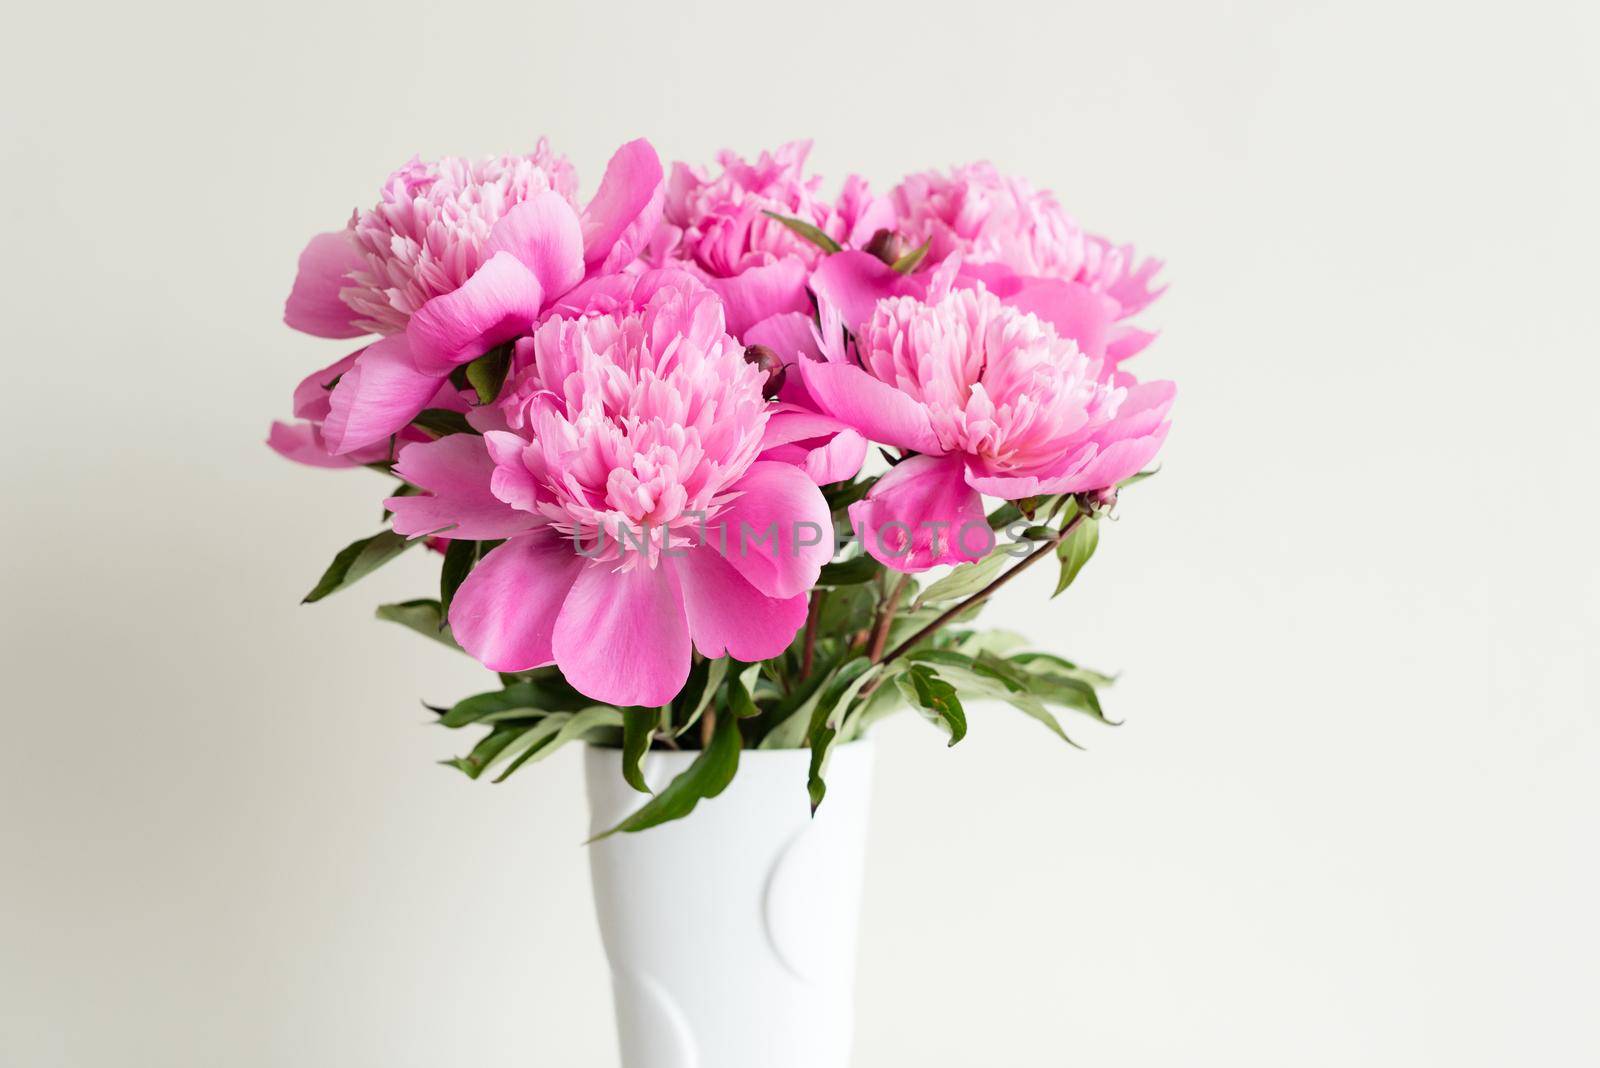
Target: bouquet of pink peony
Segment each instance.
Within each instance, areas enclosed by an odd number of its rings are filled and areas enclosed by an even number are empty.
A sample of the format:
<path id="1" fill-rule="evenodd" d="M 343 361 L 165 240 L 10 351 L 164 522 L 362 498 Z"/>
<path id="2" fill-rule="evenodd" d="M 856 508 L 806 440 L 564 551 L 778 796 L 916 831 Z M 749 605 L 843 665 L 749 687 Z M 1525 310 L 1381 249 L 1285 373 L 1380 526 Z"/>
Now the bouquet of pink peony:
<path id="1" fill-rule="evenodd" d="M 576 739 L 615 748 L 620 776 L 645 791 L 639 761 L 652 748 L 697 751 L 691 765 L 615 828 L 633 832 L 683 815 L 730 784 L 743 749 L 809 748 L 811 807 L 823 802 L 830 751 L 905 705 L 960 741 L 968 729 L 964 698 L 1006 702 L 1066 740 L 1057 709 L 1104 718 L 1097 692 L 1106 677 L 971 621 L 995 589 L 1046 558 L 1057 561 L 1059 594 L 1096 550 L 1099 520 L 1153 461 L 1167 432 L 1173 384 L 1140 381 L 1124 367 L 1154 336 L 1130 321 L 1155 298 L 1158 263 L 1080 229 L 1049 194 L 982 164 L 909 176 L 883 196 L 853 175 L 831 199 L 805 168 L 806 142 L 748 161 L 724 152 L 710 170 L 676 163 L 668 173 L 645 140 L 622 146 L 585 202 L 570 164 L 541 142 L 529 156 L 408 163 L 386 179 L 377 204 L 306 246 L 284 316 L 291 328 L 361 346 L 305 379 L 294 392 L 294 422 L 273 425 L 270 446 L 312 467 L 373 469 L 386 478 L 387 528 L 342 550 L 306 599 L 318 601 L 420 543 L 440 556 L 438 596 L 380 607 L 379 614 L 465 652 L 498 675 L 500 687 L 435 710 L 444 727 L 487 729 L 465 756 L 448 762 L 470 776 L 505 777 Z"/>

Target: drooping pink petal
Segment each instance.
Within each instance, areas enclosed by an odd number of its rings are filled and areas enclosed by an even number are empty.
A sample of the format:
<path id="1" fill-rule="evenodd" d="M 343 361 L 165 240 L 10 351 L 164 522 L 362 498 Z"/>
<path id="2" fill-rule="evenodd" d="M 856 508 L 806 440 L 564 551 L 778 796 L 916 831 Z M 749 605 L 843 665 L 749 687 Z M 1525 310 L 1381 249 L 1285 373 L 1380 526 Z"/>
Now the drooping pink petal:
<path id="1" fill-rule="evenodd" d="M 846 327 L 853 331 L 869 319 L 878 300 L 892 297 L 919 294 L 921 287 L 918 282 L 901 274 L 875 257 L 865 252 L 846 250 L 825 258 L 811 274 L 810 285 L 819 300 L 837 309 Z"/>
<path id="2" fill-rule="evenodd" d="M 706 276 L 702 280 L 720 296 L 725 306 L 728 331 L 741 339 L 749 328 L 778 314 L 809 311 L 810 303 L 805 290 L 806 265 L 798 259 L 786 259 L 761 266 L 753 267 L 733 277 Z"/>
<path id="3" fill-rule="evenodd" d="M 828 506 L 816 484 L 802 470 L 785 463 L 758 460 L 730 490 L 739 495 L 718 517 L 707 538 L 753 586 L 770 597 L 787 598 L 805 592 L 816 580 L 822 566 L 832 559 L 834 551 L 832 521 Z"/>
<path id="4" fill-rule="evenodd" d="M 947 457 L 916 456 L 899 463 L 878 480 L 866 498 L 849 507 L 850 519 L 867 552 L 890 568 L 904 572 L 921 572 L 938 565 L 975 561 L 988 554 L 994 543 L 979 494 L 966 484 L 964 458 L 954 455 Z"/>
<path id="5" fill-rule="evenodd" d="M 329 398 L 329 411 L 322 431 L 332 451 L 341 455 L 382 442 L 402 429 L 426 406 L 439 390 L 441 377 L 418 372 L 413 364 L 406 335 L 400 334 L 384 338 L 365 349 L 340 379 Z"/>
<path id="6" fill-rule="evenodd" d="M 926 408 L 898 389 L 849 364 L 802 360 L 798 366 L 808 391 L 822 410 L 857 430 L 871 440 L 893 447 L 934 454 L 943 452 L 932 428 Z"/>
<path id="7" fill-rule="evenodd" d="M 586 563 L 568 541 L 546 528 L 511 539 L 489 553 L 472 571 L 454 595 L 448 618 L 454 637 L 464 650 L 492 670 L 512 672 L 548 665 L 556 659 L 552 642 L 561 607 Z"/>
<path id="8" fill-rule="evenodd" d="M 799 465 L 817 485 L 822 486 L 849 479 L 859 472 L 865 459 L 868 443 L 858 432 L 832 417 L 782 404 L 769 417 L 762 441 L 762 458 Z"/>
<path id="9" fill-rule="evenodd" d="M 1106 348 L 1106 357 L 1108 365 L 1115 367 L 1142 351 L 1158 336 L 1157 332 L 1140 329 L 1124 324 L 1120 324 L 1112 330 Z"/>
<path id="10" fill-rule="evenodd" d="M 524 264 L 538 280 L 546 300 L 566 292 L 582 280 L 585 268 L 581 227 L 578 215 L 564 197 L 552 190 L 537 195 L 511 209 L 493 227 L 484 246 L 485 257 L 491 257 L 498 252 L 507 252 Z"/>
<path id="11" fill-rule="evenodd" d="M 268 446 L 285 458 L 304 465 L 323 468 L 346 468 L 356 466 L 356 462 L 349 457 L 334 455 L 328 451 L 319 427 L 315 423 L 303 422 L 291 424 L 278 421 L 272 424 L 267 442 Z"/>
<path id="12" fill-rule="evenodd" d="M 300 254 L 296 278 L 286 302 L 284 320 L 291 328 L 316 336 L 330 338 L 349 338 L 361 336 L 369 331 L 354 324 L 356 313 L 339 297 L 339 290 L 348 284 L 347 275 L 365 266 L 360 251 L 349 229 L 315 235 Z"/>
<path id="13" fill-rule="evenodd" d="M 674 568 L 639 566 L 615 571 L 609 563 L 595 562 L 584 566 L 562 605 L 552 641 L 554 657 L 567 681 L 582 693 L 597 700 L 621 706 L 667 704 L 687 680 L 691 658 L 690 637 L 683 599 Z"/>
<path id="14" fill-rule="evenodd" d="M 544 293 L 539 280 L 529 268 L 508 252 L 498 252 L 487 260 L 460 288 L 429 301 L 412 315 L 406 331 L 415 368 L 443 379 L 455 367 L 468 362 L 499 344 L 530 331 L 542 305 Z"/>
<path id="15" fill-rule="evenodd" d="M 582 213 L 582 228 L 585 264 L 590 270 L 617 269 L 636 255 L 640 247 L 649 239 L 660 220 L 662 201 L 662 168 L 656 152 L 646 139 L 638 139 L 622 145 L 609 161 L 598 191 Z"/>
<path id="16" fill-rule="evenodd" d="M 332 364 L 309 375 L 298 384 L 294 392 L 292 412 L 298 418 L 320 422 L 327 417 L 330 405 L 329 400 L 331 392 L 338 379 L 350 369 L 363 350 L 357 350 Z"/>
<path id="17" fill-rule="evenodd" d="M 393 529 L 408 538 L 435 534 L 445 539 L 490 540 L 512 537 L 530 530 L 539 520 L 528 512 L 515 510 L 493 494 L 490 488 L 495 464 L 481 436 L 458 432 L 430 442 L 410 444 L 400 451 L 393 473 L 412 485 L 429 492 L 425 495 L 395 496 L 384 502 L 393 515 Z"/>
<path id="18" fill-rule="evenodd" d="M 1086 465 L 1072 476 L 1046 484 L 1045 493 L 1074 493 L 1110 487 L 1137 473 L 1154 459 L 1166 437 L 1171 424 L 1164 423 L 1144 436 L 1113 441 L 1096 454 Z"/>
<path id="19" fill-rule="evenodd" d="M 752 663 L 778 655 L 788 646 L 807 618 L 808 597 L 803 593 L 787 598 L 770 598 L 760 592 L 714 548 L 707 546 L 694 548 L 685 557 L 671 561 L 681 585 L 690 633 L 696 649 L 707 658 L 729 656 Z"/>

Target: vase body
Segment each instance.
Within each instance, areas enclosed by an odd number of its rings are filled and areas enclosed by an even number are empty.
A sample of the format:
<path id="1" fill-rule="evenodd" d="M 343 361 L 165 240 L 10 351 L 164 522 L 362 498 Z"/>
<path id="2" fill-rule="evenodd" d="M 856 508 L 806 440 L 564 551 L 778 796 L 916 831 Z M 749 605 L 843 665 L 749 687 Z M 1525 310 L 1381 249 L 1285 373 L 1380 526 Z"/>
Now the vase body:
<path id="1" fill-rule="evenodd" d="M 736 777 L 719 797 L 703 800 L 689 817 L 638 833 L 614 835 L 589 846 L 596 911 L 612 974 L 623 1068 L 846 1068 L 850 1056 L 856 948 L 872 768 L 871 742 L 854 742 L 831 753 L 826 800 L 813 819 L 805 786 L 810 755 L 805 749 L 744 751 Z M 586 752 L 586 775 L 593 833 L 606 831 L 648 799 L 623 782 L 619 750 L 591 747 Z M 641 764 L 649 785 L 656 792 L 693 761 L 695 752 L 652 751 Z"/>

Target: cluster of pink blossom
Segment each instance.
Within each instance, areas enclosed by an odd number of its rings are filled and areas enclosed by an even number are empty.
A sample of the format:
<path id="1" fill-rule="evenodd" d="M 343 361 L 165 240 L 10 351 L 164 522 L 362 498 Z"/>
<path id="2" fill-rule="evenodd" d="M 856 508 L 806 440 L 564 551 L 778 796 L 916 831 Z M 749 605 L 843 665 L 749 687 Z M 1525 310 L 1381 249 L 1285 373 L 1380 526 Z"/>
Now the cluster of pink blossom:
<path id="1" fill-rule="evenodd" d="M 320 467 L 380 465 L 405 483 L 386 503 L 398 535 L 494 543 L 452 597 L 448 619 L 456 641 L 489 668 L 512 673 L 555 663 L 576 690 L 612 705 L 663 705 L 685 684 L 693 652 L 754 662 L 782 653 L 806 621 L 808 593 L 835 552 L 835 519 L 823 490 L 861 478 L 870 443 L 883 447 L 893 464 L 847 507 L 867 553 L 902 573 L 978 559 L 992 547 L 983 497 L 1011 500 L 1111 489 L 1149 464 L 1167 433 L 1172 383 L 1137 381 L 1122 365 L 1154 337 L 1129 321 L 1161 292 L 1151 286 L 1159 264 L 1081 230 L 1051 196 L 982 164 L 909 177 L 882 196 L 854 175 L 830 198 L 804 167 L 810 143 L 788 144 L 751 162 L 723 152 L 715 175 L 678 163 L 666 173 L 650 144 L 636 140 L 617 150 L 591 200 L 579 202 L 573 167 L 541 142 L 529 156 L 407 163 L 384 183 L 380 203 L 306 246 L 285 312 L 289 326 L 325 338 L 369 337 L 360 349 L 306 378 L 294 392 L 294 422 L 274 424 L 268 444 L 288 458 Z"/>

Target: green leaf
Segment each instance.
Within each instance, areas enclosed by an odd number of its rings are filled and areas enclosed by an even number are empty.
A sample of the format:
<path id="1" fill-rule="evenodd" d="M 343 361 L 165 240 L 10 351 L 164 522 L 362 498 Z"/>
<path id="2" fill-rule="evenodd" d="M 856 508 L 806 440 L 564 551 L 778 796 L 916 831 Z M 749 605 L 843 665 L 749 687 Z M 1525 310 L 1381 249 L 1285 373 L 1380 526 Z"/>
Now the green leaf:
<path id="1" fill-rule="evenodd" d="M 764 211 L 763 214 L 780 222 L 794 232 L 830 254 L 836 253 L 842 250 L 842 246 L 816 226 L 802 220 L 770 211 Z"/>
<path id="2" fill-rule="evenodd" d="M 387 530 L 352 543 L 339 552 L 312 590 L 303 598 L 302 603 L 316 602 L 336 591 L 352 584 L 396 557 L 410 547 L 411 541 L 395 532 Z"/>
<path id="3" fill-rule="evenodd" d="M 701 660 L 692 667 L 689 679 L 674 702 L 679 714 L 674 719 L 681 720 L 681 724 L 674 732 L 674 737 L 680 737 L 696 723 L 714 698 L 726 674 L 730 661 L 726 657 L 713 660 Z"/>
<path id="4" fill-rule="evenodd" d="M 512 345 L 508 343 L 490 350 L 466 365 L 465 379 L 477 393 L 479 404 L 492 404 L 498 397 L 511 364 Z"/>
<path id="5" fill-rule="evenodd" d="M 1120 725 L 1120 721 L 1111 720 L 1105 714 L 1093 685 L 1081 679 L 1057 674 L 1029 674 L 1029 692 L 1047 702 L 1083 712 L 1109 725 Z"/>
<path id="6" fill-rule="evenodd" d="M 727 707 L 738 719 L 748 719 L 760 715 L 761 710 L 756 704 L 752 695 L 752 690 L 763 664 L 757 663 L 747 667 L 742 671 L 728 679 L 727 689 L 728 693 Z"/>
<path id="7" fill-rule="evenodd" d="M 737 772 L 742 740 L 737 718 L 733 716 L 720 716 L 709 746 L 700 752 L 692 764 L 638 810 L 607 831 L 588 840 L 593 842 L 617 833 L 634 833 L 689 815 L 702 799 L 714 798 L 724 790 Z"/>
<path id="8" fill-rule="evenodd" d="M 822 567 L 817 582 L 818 586 L 833 587 L 856 585 L 868 582 L 884 571 L 884 565 L 870 556 L 864 554 L 847 560 L 827 564 Z"/>
<path id="9" fill-rule="evenodd" d="M 450 605 L 457 590 L 467 577 L 479 559 L 480 544 L 476 541 L 462 540 L 451 540 L 445 552 L 440 576 L 440 596 L 441 614 L 447 619 Z"/>
<path id="10" fill-rule="evenodd" d="M 450 632 L 440 602 L 432 599 L 419 599 L 405 602 L 381 605 L 375 612 L 379 619 L 398 623 L 454 649 L 460 649 Z"/>
<path id="11" fill-rule="evenodd" d="M 876 483 L 878 477 L 874 476 L 849 482 L 836 483 L 823 489 L 824 498 L 831 512 L 836 513 L 865 497 Z"/>
<path id="12" fill-rule="evenodd" d="M 1060 576 L 1052 597 L 1056 596 L 1069 587 L 1094 553 L 1098 543 L 1098 520 L 1087 516 L 1080 520 L 1072 532 L 1057 545 L 1056 554 L 1061 563 Z"/>
<path id="13" fill-rule="evenodd" d="M 633 709 L 624 713 L 623 720 L 624 734 L 622 756 L 622 771 L 625 781 L 636 790 L 642 793 L 651 793 L 639 765 L 645 753 L 649 749 L 656 730 L 658 713 L 641 709 Z"/>
<path id="14" fill-rule="evenodd" d="M 812 751 L 808 772 L 808 790 L 813 814 L 825 797 L 826 787 L 823 774 L 831 745 L 837 737 L 843 717 L 872 674 L 875 664 L 865 657 L 856 657 L 842 665 L 822 691 L 812 711 L 805 738 Z"/>
<path id="15" fill-rule="evenodd" d="M 540 727 L 545 727 L 555 721 L 560 721 L 558 729 L 524 748 L 519 743 L 504 750 L 498 759 L 510 758 L 510 762 L 493 782 L 502 783 L 525 764 L 543 759 L 570 742 L 580 739 L 594 730 L 624 727 L 623 711 L 611 706 L 593 706 L 574 713 L 558 713 L 541 721 Z M 538 727 L 529 734 L 542 733 Z"/>
<path id="16" fill-rule="evenodd" d="M 1008 561 L 1014 559 L 1004 547 L 995 549 L 979 561 L 958 565 L 948 575 L 929 586 L 917 601 L 917 606 L 960 601 L 984 589 L 1004 570 Z"/>
<path id="17" fill-rule="evenodd" d="M 948 728 L 950 734 L 949 745 L 954 747 L 967 733 L 967 721 L 965 713 L 954 686 L 940 677 L 932 668 L 922 664 L 915 664 L 896 681 L 903 691 L 909 686 L 908 699 L 930 712 Z"/>
<path id="18" fill-rule="evenodd" d="M 440 725 L 453 729 L 477 723 L 571 711 L 591 705 L 592 700 L 574 692 L 564 692 L 538 682 L 517 682 L 499 690 L 472 696 L 459 701 L 441 714 Z"/>
<path id="19" fill-rule="evenodd" d="M 927 255 L 931 247 L 931 239 L 917 248 L 903 255 L 892 264 L 892 269 L 903 275 L 909 274 L 919 266 Z"/>
<path id="20" fill-rule="evenodd" d="M 477 779 L 508 745 L 530 729 L 528 724 L 504 724 L 497 726 L 477 743 L 467 756 L 440 761 L 444 765 L 454 767 L 473 779 Z"/>
<path id="21" fill-rule="evenodd" d="M 446 409 L 430 408 L 422 411 L 412 420 L 412 424 L 435 438 L 435 439 L 457 433 L 478 433 L 468 422 L 464 414 Z"/>
<path id="22" fill-rule="evenodd" d="M 1147 470 L 1139 472 L 1123 480 L 1118 485 L 1119 489 L 1130 487 L 1139 483 L 1158 474 L 1161 469 L 1159 465 L 1157 467 Z"/>

